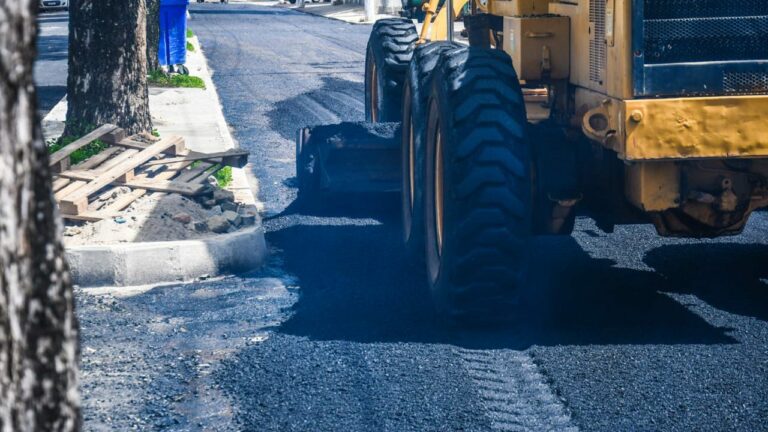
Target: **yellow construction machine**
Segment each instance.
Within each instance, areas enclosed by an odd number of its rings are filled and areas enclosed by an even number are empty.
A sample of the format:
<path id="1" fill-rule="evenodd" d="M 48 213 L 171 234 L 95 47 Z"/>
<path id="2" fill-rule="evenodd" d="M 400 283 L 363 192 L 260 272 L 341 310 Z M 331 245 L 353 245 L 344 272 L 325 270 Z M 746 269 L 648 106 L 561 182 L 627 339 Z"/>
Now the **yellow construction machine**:
<path id="1" fill-rule="evenodd" d="M 421 30 L 411 18 L 383 19 L 374 24 L 367 49 L 365 84 L 366 122 L 301 129 L 297 148 L 297 166 L 302 196 L 369 189 L 401 192 L 404 240 L 416 263 L 424 263 L 437 307 L 446 314 L 459 317 L 514 313 L 525 277 L 532 235 L 570 235 L 577 212 L 592 217 L 600 229 L 610 233 L 617 224 L 652 223 L 661 236 L 712 237 L 741 233 L 753 210 L 768 206 L 768 1 L 760 0 L 432 0 L 414 8 L 422 17 Z"/>

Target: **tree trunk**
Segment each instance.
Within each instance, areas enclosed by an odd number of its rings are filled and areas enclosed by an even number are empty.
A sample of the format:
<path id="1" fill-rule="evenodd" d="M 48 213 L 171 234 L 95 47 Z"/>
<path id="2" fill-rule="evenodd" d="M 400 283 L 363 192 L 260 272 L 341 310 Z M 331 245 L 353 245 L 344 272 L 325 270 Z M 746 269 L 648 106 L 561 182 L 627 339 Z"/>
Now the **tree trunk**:
<path id="1" fill-rule="evenodd" d="M 67 91 L 68 106 L 65 135 L 79 136 L 104 123 L 116 124 L 131 134 L 141 132 L 150 132 L 152 128 L 149 106 L 147 79 L 146 44 L 146 0 L 70 0 L 69 69 Z"/>
<path id="2" fill-rule="evenodd" d="M 33 73 L 37 27 L 35 20 L 38 0 L 0 0 L 0 114 L 0 431 L 74 431 L 80 428 L 79 398 L 77 388 L 78 335 L 73 303 L 73 293 L 60 239 L 60 223 L 55 211 L 46 148 L 43 142 L 39 121 L 35 114 L 36 103 Z"/>
<path id="3" fill-rule="evenodd" d="M 147 8 L 147 62 L 149 71 L 156 70 L 160 68 L 158 56 L 160 32 L 159 23 L 159 14 L 160 0 L 146 0 Z"/>

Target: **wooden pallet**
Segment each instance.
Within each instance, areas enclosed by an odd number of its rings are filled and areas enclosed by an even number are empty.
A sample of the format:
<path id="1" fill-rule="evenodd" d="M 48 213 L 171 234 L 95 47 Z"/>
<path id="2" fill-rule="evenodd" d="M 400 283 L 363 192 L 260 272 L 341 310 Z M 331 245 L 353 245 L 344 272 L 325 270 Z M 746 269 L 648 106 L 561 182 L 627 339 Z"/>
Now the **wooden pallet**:
<path id="1" fill-rule="evenodd" d="M 50 155 L 50 165 L 54 173 L 53 184 L 54 195 L 63 218 L 90 221 L 96 221 L 117 216 L 137 199 L 148 193 L 176 193 L 188 196 L 196 196 L 210 191 L 206 179 L 224 166 L 243 167 L 247 162 L 247 151 L 237 150 L 208 154 L 189 151 L 182 137 L 172 136 L 159 139 L 142 135 L 126 136 L 125 132 L 117 126 L 106 124 Z M 70 155 L 96 140 L 100 140 L 109 145 L 106 149 L 84 161 L 70 166 Z M 126 187 L 131 190 L 105 206 L 104 198 L 110 196 L 120 187 Z"/>

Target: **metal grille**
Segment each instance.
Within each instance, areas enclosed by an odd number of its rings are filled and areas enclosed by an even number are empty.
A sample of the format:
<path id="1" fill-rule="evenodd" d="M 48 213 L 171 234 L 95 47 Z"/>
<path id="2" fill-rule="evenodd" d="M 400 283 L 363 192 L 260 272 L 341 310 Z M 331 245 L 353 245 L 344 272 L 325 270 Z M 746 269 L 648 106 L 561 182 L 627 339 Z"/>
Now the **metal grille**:
<path id="1" fill-rule="evenodd" d="M 723 80 L 725 92 L 731 94 L 753 94 L 765 92 L 768 87 L 768 72 L 725 72 L 724 75 Z"/>
<path id="2" fill-rule="evenodd" d="M 751 17 L 704 18 L 684 19 L 645 20 L 645 50 L 647 63 L 673 63 L 768 59 L 768 16 Z"/>
<path id="3" fill-rule="evenodd" d="M 645 60 L 646 64 L 655 64 L 734 61 L 768 59 L 768 0 L 645 0 L 644 40 Z"/>
<path id="4" fill-rule="evenodd" d="M 768 15 L 768 1 L 764 0 L 645 0 L 645 19 L 652 19 L 698 18 L 714 17 Z"/>
<path id="5" fill-rule="evenodd" d="M 590 14 L 591 32 L 592 30 L 590 45 L 590 81 L 598 83 L 602 86 L 603 80 L 603 75 L 606 67 L 607 51 L 605 40 L 605 0 L 590 0 Z"/>

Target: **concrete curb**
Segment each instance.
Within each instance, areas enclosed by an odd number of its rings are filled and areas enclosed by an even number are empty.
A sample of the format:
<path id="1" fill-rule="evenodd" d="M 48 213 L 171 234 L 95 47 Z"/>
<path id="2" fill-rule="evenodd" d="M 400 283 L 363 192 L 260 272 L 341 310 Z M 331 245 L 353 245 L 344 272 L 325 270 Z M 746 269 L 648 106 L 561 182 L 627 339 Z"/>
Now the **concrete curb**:
<path id="1" fill-rule="evenodd" d="M 247 271 L 259 267 L 266 255 L 266 247 L 263 229 L 259 227 L 201 240 L 131 243 L 112 245 L 84 246 L 66 248 L 65 255 L 70 266 L 74 284 L 83 287 L 148 285 L 165 282 L 187 282 L 203 276 L 216 276 Z"/>

